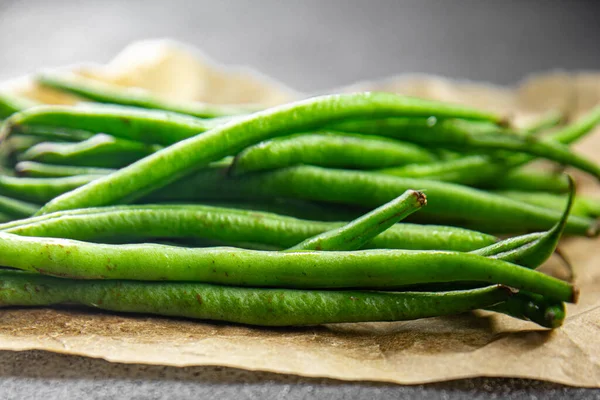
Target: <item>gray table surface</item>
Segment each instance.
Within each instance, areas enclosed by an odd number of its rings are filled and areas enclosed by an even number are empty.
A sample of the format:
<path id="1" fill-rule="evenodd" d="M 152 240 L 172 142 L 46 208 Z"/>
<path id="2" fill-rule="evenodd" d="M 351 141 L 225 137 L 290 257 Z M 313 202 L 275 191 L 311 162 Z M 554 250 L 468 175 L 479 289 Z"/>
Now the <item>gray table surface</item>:
<path id="1" fill-rule="evenodd" d="M 101 0 L 0 0 L 0 81 L 44 68 L 84 61 L 106 62 L 131 41 L 150 38 L 173 38 L 201 48 L 210 56 L 223 63 L 249 65 L 301 91 L 319 91 L 365 79 L 374 79 L 407 72 L 436 74 L 454 78 L 486 81 L 510 85 L 533 73 L 552 70 L 600 70 L 600 54 L 598 50 L 600 2 L 590 1 L 449 0 L 377 1 L 312 0 L 294 1 L 260 0 L 195 1 L 191 0 L 145 1 Z M 372 383 L 354 383 L 209 367 L 185 368 L 112 364 L 99 360 L 32 351 L 28 352 L 0 352 L 0 399 L 37 398 L 53 399 L 76 398 L 185 399 L 190 398 L 259 399 L 350 398 L 488 398 L 569 399 L 600 398 L 600 392 L 541 382 L 515 379 L 473 379 L 429 385 L 403 386 Z"/>

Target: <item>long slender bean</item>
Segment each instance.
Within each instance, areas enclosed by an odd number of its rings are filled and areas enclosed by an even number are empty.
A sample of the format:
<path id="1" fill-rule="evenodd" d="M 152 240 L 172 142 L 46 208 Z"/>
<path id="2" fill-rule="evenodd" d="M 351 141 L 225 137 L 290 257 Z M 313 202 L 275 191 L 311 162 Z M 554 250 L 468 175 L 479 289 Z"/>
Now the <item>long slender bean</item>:
<path id="1" fill-rule="evenodd" d="M 141 89 L 125 88 L 72 74 L 68 75 L 46 74 L 37 77 L 37 82 L 43 85 L 83 97 L 97 102 L 123 105 L 151 109 L 170 111 L 202 118 L 210 118 L 243 114 L 258 111 L 259 107 L 251 105 L 218 105 L 196 102 L 189 102 L 185 103 L 166 100 L 156 97 Z"/>
<path id="2" fill-rule="evenodd" d="M 474 155 L 455 160 L 440 161 L 429 165 L 400 167 L 397 171 L 389 170 L 385 172 L 398 176 L 417 177 L 429 179 L 434 179 L 466 184 L 482 184 L 490 186 L 496 181 L 502 182 L 502 178 L 510 168 L 518 167 L 531 161 L 533 157 L 522 154 L 510 155 L 508 160 L 495 159 L 484 155 Z M 547 138 L 563 144 L 570 144 L 591 132 L 600 122 L 600 107 L 597 107 L 580 119 L 569 125 L 547 136 Z"/>
<path id="3" fill-rule="evenodd" d="M 114 169 L 90 167 L 81 167 L 66 165 L 59 165 L 47 164 L 30 161 L 21 161 L 16 164 L 14 168 L 17 175 L 27 177 L 46 177 L 50 178 L 57 177 L 65 177 L 81 175 L 106 175 L 115 171 Z"/>
<path id="4" fill-rule="evenodd" d="M 577 301 L 577 291 L 572 285 L 534 270 L 526 269 L 511 263 L 467 253 L 435 251 L 395 250 L 362 250 L 350 252 L 272 252 L 223 247 L 213 248 L 184 248 L 154 244 L 120 245 L 97 244 L 64 239 L 25 237 L 0 231 L 0 265 L 43 274 L 70 278 L 192 281 L 196 282 L 256 287 L 389 289 L 418 283 L 470 281 L 505 285 L 539 294 L 561 301 Z"/>
<path id="5" fill-rule="evenodd" d="M 41 204 L 55 197 L 81 186 L 98 178 L 98 175 L 83 175 L 59 178 L 26 178 L 0 175 L 0 195 L 6 196 L 20 200 Z"/>
<path id="6" fill-rule="evenodd" d="M 224 321 L 263 326 L 311 325 L 329 323 L 408 320 L 461 313 L 483 307 L 490 307 L 513 296 L 511 290 L 500 285 L 488 288 L 440 293 L 412 292 L 324 291 L 230 287 L 195 283 L 173 282 L 89 281 L 62 279 L 10 271 L 1 271 L 0 279 L 0 306 L 47 306 L 66 303 L 74 303 L 112 311 L 145 313 L 172 316 Z"/>
<path id="7" fill-rule="evenodd" d="M 195 201 L 199 199 L 240 199 L 286 197 L 372 207 L 385 203 L 412 188 L 420 188 L 428 197 L 428 206 L 418 213 L 418 217 L 425 216 L 431 219 L 451 219 L 461 224 L 478 223 L 484 222 L 491 225 L 500 224 L 508 224 L 525 230 L 532 229 L 541 230 L 551 228 L 561 216 L 560 212 L 535 206 L 464 186 L 435 181 L 401 178 L 366 172 L 328 169 L 310 166 L 298 166 L 275 171 L 252 174 L 239 178 L 227 178 L 222 170 L 207 169 L 198 173 L 190 180 L 180 182 L 152 195 L 151 199 L 177 199 L 177 201 Z M 572 216 L 568 220 L 566 229 L 568 233 L 583 235 L 597 235 L 597 226 L 595 220 Z"/>
<path id="8" fill-rule="evenodd" d="M 509 171 L 503 176 L 498 176 L 497 178 L 478 182 L 477 186 L 483 188 L 502 190 L 519 190 L 531 192 L 542 192 L 546 191 L 558 193 L 566 193 L 569 189 L 569 183 L 565 174 L 552 171 L 548 171 L 540 169 L 524 168 L 513 169 Z"/>
<path id="9" fill-rule="evenodd" d="M 237 153 L 245 148 L 262 141 L 287 134 L 308 130 L 328 123 L 354 117 L 416 116 L 431 115 L 442 117 L 457 117 L 498 121 L 495 115 L 458 106 L 404 97 L 387 93 L 357 93 L 322 96 L 273 108 L 244 117 L 237 118 L 208 132 L 177 143 L 116 172 L 53 200 L 44 206 L 39 213 L 46 213 L 60 210 L 112 204 L 123 201 L 131 201 L 172 182 L 226 156 Z"/>
<path id="10" fill-rule="evenodd" d="M 0 213 L 15 219 L 21 218 L 25 218 L 29 217 L 39 210 L 39 206 L 29 203 L 3 196 L 0 195 Z"/>
<path id="11" fill-rule="evenodd" d="M 292 247 L 287 251 L 312 250 L 329 250 L 344 251 L 360 249 L 367 243 L 407 216 L 418 210 L 427 204 L 425 195 L 421 192 L 409 190 L 402 195 L 391 201 L 339 228 L 325 232 L 307 239 Z"/>
<path id="12" fill-rule="evenodd" d="M 14 95 L 5 93 L 0 93 L 0 120 L 6 118 L 15 113 L 34 106 L 35 102 L 32 101 L 19 96 Z"/>
<path id="13" fill-rule="evenodd" d="M 35 161 L 52 164 L 109 168 L 119 168 L 125 166 L 159 150 L 161 146 L 150 145 L 123 139 L 117 139 L 107 134 L 98 134 L 86 140 L 76 143 L 59 143 L 45 142 L 35 145 L 20 155 L 20 161 Z"/>
<path id="14" fill-rule="evenodd" d="M 146 240 L 150 238 L 176 239 L 181 238 L 212 239 L 229 244 L 246 242 L 250 245 L 269 245 L 279 249 L 288 248 L 309 238 L 344 226 L 345 222 L 327 222 L 304 220 L 270 213 L 219 207 L 191 205 L 138 205 L 132 206 L 120 206 L 64 211 L 7 223 L 0 225 L 0 230 L 24 236 L 53 237 L 92 241 L 100 241 L 105 238 L 124 237 L 135 240 Z M 392 226 L 366 244 L 364 248 L 470 251 L 495 243 L 496 237 L 458 228 L 442 226 L 424 226 L 401 223 Z"/>
<path id="15" fill-rule="evenodd" d="M 564 208 L 567 201 L 567 196 L 558 195 L 549 193 L 535 193 L 516 191 L 500 191 L 495 193 L 497 193 L 510 198 L 527 203 L 544 207 L 550 209 L 559 210 Z M 572 212 L 575 215 L 593 218 L 597 218 L 600 217 L 600 199 L 582 196 L 577 196 L 574 201 Z"/>
<path id="16" fill-rule="evenodd" d="M 86 105 L 84 106 L 39 106 L 14 114 L 6 120 L 0 132 L 0 138 L 6 137 L 13 132 L 17 133 L 23 130 L 51 131 L 57 128 L 64 130 L 79 131 L 84 131 L 109 134 L 116 137 L 149 144 L 169 145 L 211 129 L 224 121 L 203 120 L 188 116 L 161 111 L 139 109 L 131 107 L 100 105 Z"/>
<path id="17" fill-rule="evenodd" d="M 409 143 L 403 143 L 392 139 L 353 134 L 346 134 L 327 132 L 320 133 L 300 134 L 273 139 L 248 148 L 237 155 L 230 171 L 235 175 L 256 171 L 281 168 L 294 165 L 305 164 L 336 168 L 371 169 L 410 164 L 428 163 L 437 159 L 432 153 L 419 146 Z"/>

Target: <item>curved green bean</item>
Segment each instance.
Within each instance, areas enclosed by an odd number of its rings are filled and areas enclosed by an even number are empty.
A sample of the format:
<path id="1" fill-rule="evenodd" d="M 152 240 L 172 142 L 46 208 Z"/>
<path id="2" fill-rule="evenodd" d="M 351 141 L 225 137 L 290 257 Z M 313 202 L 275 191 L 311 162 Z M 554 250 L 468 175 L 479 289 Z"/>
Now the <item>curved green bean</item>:
<path id="1" fill-rule="evenodd" d="M 89 139 L 76 143 L 60 143 L 44 142 L 31 147 L 20 155 L 20 161 L 35 161 L 52 164 L 90 167 L 111 168 L 119 168 L 125 166 L 159 150 L 161 146 L 150 145 L 123 139 L 117 139 L 107 134 L 97 134 Z"/>
<path id="2" fill-rule="evenodd" d="M 176 102 L 156 97 L 141 89 L 135 88 L 126 88 L 71 74 L 67 75 L 45 74 L 37 77 L 37 83 L 98 102 L 169 111 L 201 118 L 210 118 L 245 114 L 259 110 L 258 106 L 244 105 L 220 105 L 196 102 Z"/>
<path id="3" fill-rule="evenodd" d="M 559 301 L 577 301 L 577 291 L 571 284 L 529 269 L 507 262 L 467 253 L 435 251 L 395 250 L 363 250 L 348 252 L 283 252 L 259 251 L 225 247 L 209 248 L 184 248 L 154 244 L 118 245 L 99 244 L 63 239 L 28 237 L 0 232 L 0 265 L 43 274 L 69 278 L 189 281 L 251 287 L 334 288 L 388 289 L 423 283 L 470 281 L 505 285 L 543 295 Z"/>
<path id="4" fill-rule="evenodd" d="M 18 96 L 12 94 L 4 93 L 0 93 L 0 120 L 8 117 L 15 113 L 23 110 L 27 108 L 35 106 L 36 103 L 28 99 Z"/>
<path id="5" fill-rule="evenodd" d="M 264 326 L 311 325 L 329 323 L 408 320 L 461 313 L 478 308 L 487 307 L 508 299 L 514 294 L 504 286 L 494 286 L 489 288 L 439 293 L 413 292 L 325 291 L 231 287 L 196 283 L 174 282 L 148 282 L 56 279 L 51 277 L 7 271 L 1 271 L 0 279 L 0 306 L 47 306 L 66 303 L 83 305 L 112 311 L 144 313 L 223 321 Z"/>
<path id="6" fill-rule="evenodd" d="M 458 224 L 482 223 L 497 225 L 507 224 L 524 229 L 550 229 L 560 218 L 563 213 L 512 200 L 506 197 L 459 185 L 434 181 L 393 177 L 375 173 L 356 171 L 326 169 L 311 166 L 299 166 L 274 171 L 251 174 L 240 178 L 227 178 L 221 169 L 207 169 L 200 172 L 190 179 L 175 184 L 149 196 L 153 200 L 195 201 L 199 199 L 242 199 L 284 197 L 372 207 L 385 203 L 412 188 L 418 188 L 428 196 L 428 206 L 415 215 L 427 217 L 431 220 L 451 220 Z M 573 234 L 584 235 L 596 235 L 598 227 L 594 220 L 572 216 L 568 220 L 566 231 Z"/>
<path id="7" fill-rule="evenodd" d="M 188 116 L 163 111 L 147 110 L 122 106 L 92 105 L 84 106 L 39 106 L 14 114 L 6 120 L 0 131 L 0 139 L 7 137 L 10 133 L 25 130 L 50 131 L 57 128 L 64 130 L 77 131 L 87 131 L 95 133 L 104 133 L 120 138 L 150 144 L 169 145 L 211 129 L 224 122 L 220 121 L 204 120 Z"/>
<path id="8" fill-rule="evenodd" d="M 66 165 L 61 165 L 47 164 L 30 161 L 21 161 L 16 164 L 14 168 L 15 171 L 18 176 L 47 178 L 62 177 L 67 177 L 81 175 L 106 175 L 115 171 L 114 169 L 90 167 L 82 167 Z"/>
<path id="9" fill-rule="evenodd" d="M 332 122 L 354 117 L 416 116 L 431 115 L 442 117 L 454 117 L 498 121 L 498 117 L 488 113 L 453 105 L 404 97 L 388 93 L 356 93 L 315 97 L 310 99 L 272 108 L 243 117 L 237 118 L 208 132 L 177 143 L 145 158 L 106 177 L 101 178 L 81 188 L 56 198 L 44 206 L 39 213 L 47 213 L 60 210 L 112 204 L 140 197 L 226 156 L 237 153 L 247 147 L 268 139 L 314 128 Z"/>
<path id="10" fill-rule="evenodd" d="M 359 249 L 398 222 L 427 204 L 425 195 L 420 192 L 412 190 L 407 190 L 404 194 L 389 202 L 339 228 L 325 232 L 307 239 L 289 249 L 288 251 L 311 250 L 327 250 L 346 251 Z"/>
<path id="11" fill-rule="evenodd" d="M 64 211 L 7 223 L 0 225 L 0 230 L 24 236 L 52 237 L 92 241 L 98 241 L 105 238 L 124 237 L 131 239 L 165 238 L 169 239 L 184 238 L 211 239 L 230 244 L 245 242 L 249 244 L 269 245 L 281 249 L 288 248 L 309 238 L 344 226 L 345 222 L 327 222 L 304 220 L 270 213 L 209 206 L 189 205 L 136 205 L 132 206 L 118 206 Z M 496 241 L 496 237 L 454 227 L 408 224 L 395 224 L 367 243 L 364 248 L 469 251 L 490 245 Z"/>
<path id="12" fill-rule="evenodd" d="M 248 148 L 244 150 L 236 156 L 230 172 L 234 175 L 240 175 L 250 172 L 280 168 L 294 165 L 305 164 L 338 168 L 371 169 L 410 164 L 428 163 L 437 159 L 432 153 L 418 146 L 408 143 L 403 143 L 392 139 L 353 134 L 329 133 L 321 133 L 299 134 L 273 139 Z"/>

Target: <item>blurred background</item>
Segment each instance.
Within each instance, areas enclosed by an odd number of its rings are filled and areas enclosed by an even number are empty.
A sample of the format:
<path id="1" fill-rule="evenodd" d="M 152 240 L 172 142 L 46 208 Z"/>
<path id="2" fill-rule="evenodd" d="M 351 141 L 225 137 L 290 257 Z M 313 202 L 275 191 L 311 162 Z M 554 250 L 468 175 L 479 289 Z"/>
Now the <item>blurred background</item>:
<path id="1" fill-rule="evenodd" d="M 502 84 L 513 84 L 531 73 L 553 70 L 600 70 L 600 1 L 518 0 L 485 1 L 481 0 L 305 0 L 299 1 L 251 0 L 137 0 L 0 0 L 0 81 L 46 67 L 85 61 L 106 62 L 132 41 L 150 38 L 172 38 L 197 47 L 215 60 L 227 64 L 248 65 L 301 91 L 315 91 L 352 83 L 358 80 L 381 78 L 395 74 L 416 72 Z"/>

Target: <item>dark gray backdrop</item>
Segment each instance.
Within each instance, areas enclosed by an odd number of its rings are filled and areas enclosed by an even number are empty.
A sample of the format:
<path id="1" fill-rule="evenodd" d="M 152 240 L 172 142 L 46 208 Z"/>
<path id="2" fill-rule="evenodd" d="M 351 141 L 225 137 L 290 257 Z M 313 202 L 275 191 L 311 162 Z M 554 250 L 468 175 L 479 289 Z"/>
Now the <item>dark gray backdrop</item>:
<path id="1" fill-rule="evenodd" d="M 600 70 L 600 1 L 516 0 L 473 0 L 353 1 L 201 0 L 132 1 L 118 0 L 61 1 L 43 0 L 0 0 L 0 80 L 35 71 L 40 68 L 84 61 L 107 61 L 131 41 L 148 38 L 173 38 L 199 47 L 216 60 L 226 63 L 249 65 L 302 91 L 317 91 L 366 79 L 379 78 L 398 73 L 419 72 L 511 85 L 528 74 L 556 69 L 577 70 Z M 146 398 L 302 399 L 315 397 L 332 398 L 488 398 L 600 398 L 596 392 L 531 381 L 478 379 L 424 386 L 402 387 L 390 385 L 356 384 L 254 373 L 218 368 L 174 368 L 115 365 L 102 361 L 37 352 L 0 352 L 0 398 Z"/>

